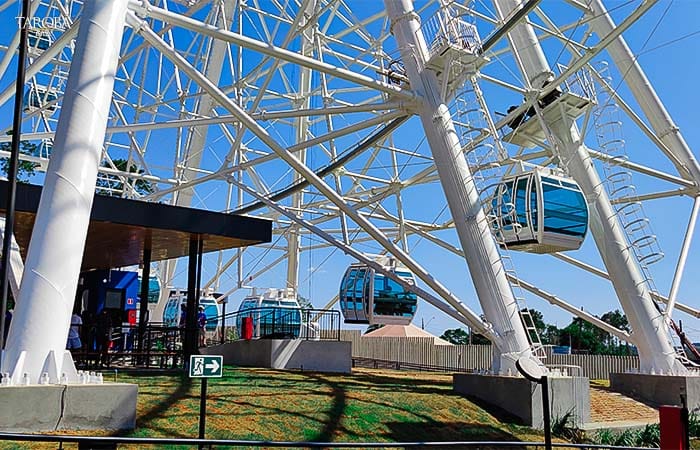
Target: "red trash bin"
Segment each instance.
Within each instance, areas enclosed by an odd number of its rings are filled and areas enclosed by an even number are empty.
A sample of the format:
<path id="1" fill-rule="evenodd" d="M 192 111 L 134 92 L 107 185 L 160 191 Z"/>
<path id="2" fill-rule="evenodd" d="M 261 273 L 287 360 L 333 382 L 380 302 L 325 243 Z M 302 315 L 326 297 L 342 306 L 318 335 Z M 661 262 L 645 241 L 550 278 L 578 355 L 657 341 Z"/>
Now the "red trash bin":
<path id="1" fill-rule="evenodd" d="M 242 338 L 247 340 L 251 340 L 253 337 L 253 321 L 252 317 L 244 317 L 242 320 Z"/>
<path id="2" fill-rule="evenodd" d="M 660 426 L 660 446 L 661 450 L 688 450 L 688 445 L 687 414 L 682 407 L 676 406 L 659 406 Z"/>

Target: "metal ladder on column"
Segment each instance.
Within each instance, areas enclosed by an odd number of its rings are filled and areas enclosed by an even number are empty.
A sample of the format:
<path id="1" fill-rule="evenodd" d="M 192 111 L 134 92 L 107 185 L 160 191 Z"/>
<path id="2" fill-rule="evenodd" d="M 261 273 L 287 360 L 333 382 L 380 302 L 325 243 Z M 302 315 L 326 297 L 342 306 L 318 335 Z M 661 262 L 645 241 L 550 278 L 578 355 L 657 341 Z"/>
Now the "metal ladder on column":
<path id="1" fill-rule="evenodd" d="M 659 295 L 650 270 L 650 266 L 662 260 L 664 256 L 650 223 L 638 198 L 635 186 L 632 181 L 632 172 L 623 166 L 629 159 L 626 151 L 621 118 L 619 107 L 608 91 L 612 84 L 612 78 L 607 62 L 601 62 L 597 71 L 606 85 L 596 90 L 596 105 L 593 110 L 594 129 L 599 148 L 607 157 L 603 162 L 604 185 L 626 236 L 629 246 L 636 258 L 650 293 Z M 685 365 L 696 365 L 688 359 L 679 336 L 680 332 L 676 324 L 672 322 L 671 326 L 675 333 L 670 333 L 673 347 L 679 360 Z M 660 313 L 664 310 L 658 302 L 654 302 Z"/>
<path id="2" fill-rule="evenodd" d="M 519 283 L 513 260 L 504 240 L 500 225 L 503 221 L 493 212 L 492 201 L 496 192 L 503 187 L 501 181 L 504 171 L 501 162 L 507 158 L 507 153 L 498 139 L 495 126 L 489 115 L 476 75 L 466 80 L 455 96 L 453 116 L 455 125 L 480 198 L 482 208 L 486 212 L 492 234 L 499 250 L 501 260 L 512 290 L 533 354 L 543 360 L 546 354 L 533 318 L 527 306 L 523 290 Z M 510 223 L 518 223 L 515 219 Z"/>

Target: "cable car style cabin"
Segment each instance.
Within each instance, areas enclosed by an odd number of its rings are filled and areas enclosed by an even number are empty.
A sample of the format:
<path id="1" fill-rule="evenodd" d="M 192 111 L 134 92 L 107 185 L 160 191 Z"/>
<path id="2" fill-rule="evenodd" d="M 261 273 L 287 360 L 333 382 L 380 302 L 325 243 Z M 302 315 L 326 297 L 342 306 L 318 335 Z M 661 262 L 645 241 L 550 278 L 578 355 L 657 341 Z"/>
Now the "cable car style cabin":
<path id="1" fill-rule="evenodd" d="M 345 273 L 341 282 L 339 297 L 340 305 L 346 323 L 357 324 L 389 324 L 406 325 L 410 324 L 416 312 L 417 300 L 416 294 L 406 290 L 397 282 L 362 263 L 351 264 Z M 410 284 L 416 284 L 413 274 L 407 268 L 400 268 L 390 263 L 385 268 Z"/>
<path id="2" fill-rule="evenodd" d="M 56 102 L 58 98 L 58 92 L 40 85 L 32 85 L 29 90 L 27 90 L 24 96 L 24 112 L 33 112 L 37 110 L 42 109 L 51 113 L 55 112 L 58 106 Z"/>
<path id="3" fill-rule="evenodd" d="M 242 317 L 253 317 L 254 338 L 299 338 L 303 329 L 301 308 L 292 289 L 277 289 L 273 288 L 261 295 L 255 292 L 243 299 L 236 316 L 236 326 L 238 330 L 242 330 Z"/>
<path id="4" fill-rule="evenodd" d="M 532 170 L 525 171 L 505 178 L 497 188 L 492 203 L 492 215 L 496 217 L 492 225 L 495 233 L 502 238 L 501 245 L 510 249 L 542 254 L 578 249 L 582 245 L 588 229 L 588 207 L 584 196 L 580 188 L 573 179 L 556 174 L 550 169 L 538 167 Z"/>

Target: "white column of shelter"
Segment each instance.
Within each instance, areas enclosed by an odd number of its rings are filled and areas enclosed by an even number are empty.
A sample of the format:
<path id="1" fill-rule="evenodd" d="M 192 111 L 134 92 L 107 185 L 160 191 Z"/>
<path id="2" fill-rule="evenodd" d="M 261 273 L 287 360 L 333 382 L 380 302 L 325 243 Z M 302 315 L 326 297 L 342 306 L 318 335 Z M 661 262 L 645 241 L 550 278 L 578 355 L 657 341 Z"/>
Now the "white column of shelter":
<path id="1" fill-rule="evenodd" d="M 508 280 L 484 211 L 481 206 L 479 195 L 464 155 L 448 108 L 441 99 L 440 88 L 436 73 L 425 66 L 430 55 L 420 25 L 420 18 L 414 10 L 410 0 L 385 0 L 388 16 L 391 21 L 391 30 L 396 39 L 411 87 L 421 98 L 416 107 L 422 123 L 448 203 L 478 297 L 487 321 L 491 323 L 495 332 L 502 338 L 501 343 L 494 355 L 494 371 L 517 373 L 515 362 L 521 356 L 529 357 L 541 364 L 534 356 L 521 320 L 519 308 Z"/>
<path id="2" fill-rule="evenodd" d="M 299 271 L 299 260 L 301 251 L 300 230 L 298 226 L 292 225 L 288 234 L 287 287 L 293 289 L 294 295 L 298 295 Z M 300 25 L 301 31 L 300 35 L 301 43 L 300 53 L 308 57 L 312 56 L 315 29 L 315 25 L 308 23 L 309 18 L 313 16 L 316 6 L 316 0 L 311 0 L 306 4 L 306 8 L 298 13 L 303 15 Z M 301 66 L 300 71 L 296 108 L 308 110 L 311 105 L 310 97 L 312 86 L 312 69 Z M 301 116 L 295 120 L 294 133 L 295 144 L 300 144 L 307 140 L 310 123 L 309 116 Z M 297 214 L 302 214 L 303 190 L 292 195 L 292 204 Z M 298 153 L 298 158 L 302 164 L 306 164 L 306 148 Z M 299 173 L 295 173 L 294 178 L 295 184 L 304 178 Z"/>
<path id="3" fill-rule="evenodd" d="M 192 127 L 187 142 L 187 146 L 182 161 L 183 168 L 180 178 L 185 183 L 196 179 L 199 175 L 198 170 L 201 165 L 206 146 L 209 128 L 208 124 L 203 126 Z M 227 43 L 220 40 L 212 40 L 210 51 L 206 54 L 206 62 L 204 73 L 214 84 L 218 84 L 221 77 L 227 51 Z M 170 292 L 175 277 L 178 260 L 168 260 L 161 264 L 159 275 L 163 286 L 159 300 L 154 309 L 152 316 L 154 321 L 161 321 L 162 317 Z M 228 27 L 234 4 L 233 0 L 227 0 L 219 3 L 216 8 L 215 25 L 222 28 Z M 211 97 L 201 90 L 197 94 L 201 95 L 194 112 L 194 117 L 210 117 L 217 103 Z M 173 198 L 173 204 L 185 207 L 191 207 L 196 188 L 192 187 L 175 191 Z"/>
<path id="4" fill-rule="evenodd" d="M 590 226 L 593 236 L 618 298 L 633 330 L 632 335 L 638 346 L 640 358 L 640 371 L 645 372 L 684 374 L 686 370 L 677 358 L 670 339 L 669 330 L 665 325 L 663 317 L 654 306 L 649 290 L 608 197 L 588 151 L 582 141 L 577 125 L 573 120 L 559 118 L 555 120 L 545 121 L 556 141 L 551 144 L 560 159 L 562 166 L 568 168 L 570 174 L 579 184 L 588 202 L 590 213 Z M 512 49 L 522 62 L 525 77 L 535 93 L 554 78 L 532 26 L 522 22 L 510 32 Z M 519 0 L 494 0 L 500 14 L 505 18 L 522 5 Z"/>
<path id="5" fill-rule="evenodd" d="M 51 157 L 29 247 L 17 305 L 10 328 L 6 347 L 2 361 L 2 371 L 10 373 L 12 384 L 19 383 L 26 373 L 30 383 L 37 383 L 44 372 L 48 373 L 52 383 L 58 383 L 62 373 L 66 373 L 67 381 L 78 381 L 70 354 L 65 350 L 74 300 L 77 287 L 109 111 L 128 1 L 124 0 L 93 0 L 84 4 L 81 23 L 76 44 L 75 57 L 71 66 Z"/>

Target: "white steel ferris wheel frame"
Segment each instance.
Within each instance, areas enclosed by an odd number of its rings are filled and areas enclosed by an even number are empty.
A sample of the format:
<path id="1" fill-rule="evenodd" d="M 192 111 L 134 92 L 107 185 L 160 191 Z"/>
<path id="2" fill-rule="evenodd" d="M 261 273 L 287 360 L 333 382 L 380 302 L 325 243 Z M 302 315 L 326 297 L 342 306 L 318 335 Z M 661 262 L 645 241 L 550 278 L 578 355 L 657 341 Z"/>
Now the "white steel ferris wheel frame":
<path id="1" fill-rule="evenodd" d="M 512 288 L 513 283 L 639 347 L 643 370 L 659 373 L 683 373 L 671 345 L 667 323 L 674 308 L 700 317 L 700 311 L 678 302 L 677 296 L 697 217 L 700 167 L 620 35 L 656 3 L 644 0 L 616 26 L 600 1 L 567 3 L 581 17 L 572 23 L 557 23 L 537 1 L 497 0 L 492 7 L 441 1 L 417 3 L 415 13 L 409 2 L 386 0 L 387 13 L 379 9 L 367 15 L 341 0 L 148 2 L 132 0 L 128 4 L 127 20 L 100 171 L 102 191 L 140 199 L 258 215 L 275 219 L 275 241 L 264 254 L 253 256 L 242 250 L 217 256 L 216 269 L 204 287 L 217 286 L 220 275 L 236 267 L 234 292 L 280 263 L 286 262 L 286 285 L 298 291 L 300 252 L 333 247 L 383 271 L 361 248 L 369 243 L 403 262 L 426 287 L 404 285 L 438 308 L 492 339 L 505 359 L 495 361 L 496 367 L 512 369 L 515 357 L 531 352 Z M 465 174 L 478 174 L 482 167 L 462 165 L 453 175 L 445 175 L 432 131 L 426 127 L 432 154 L 400 137 L 411 115 L 422 116 L 424 125 L 439 112 L 444 126 L 455 117 L 447 82 L 422 67 L 430 56 L 425 27 L 441 8 L 466 20 L 475 20 L 484 39 L 483 57 L 508 64 L 519 81 L 500 79 L 481 66 L 470 69 L 474 79 L 526 97 L 519 111 L 534 107 L 547 138 L 534 148 L 510 146 L 498 162 L 504 171 L 520 160 L 550 165 L 565 162 L 565 169 L 583 185 L 589 175 L 590 195 L 602 201 L 601 211 L 615 214 L 590 159 L 614 159 L 596 149 L 578 145 L 567 155 L 566 130 L 544 118 L 536 102 L 584 68 L 604 87 L 611 88 L 590 63 L 607 49 L 640 105 L 638 113 L 612 88 L 608 94 L 678 170 L 671 173 L 630 160 L 616 160 L 621 167 L 678 187 L 644 194 L 642 200 L 682 195 L 695 199 L 668 297 L 644 286 L 645 276 L 629 257 L 629 243 L 614 220 L 593 219 L 612 228 L 594 233 L 601 249 L 615 242 L 621 253 L 603 257 L 607 272 L 567 255 L 554 255 L 578 268 L 611 280 L 634 329 L 630 335 L 503 269 L 497 249 L 488 231 L 477 192 L 463 193 L 471 198 L 457 214 L 450 192 L 465 182 Z M 66 30 L 43 30 L 52 37 L 51 45 L 31 57 L 26 76 L 35 85 L 56 91 L 59 97 L 25 114 L 24 140 L 52 142 L 65 75 L 73 58 L 73 40 L 78 33 L 80 2 L 65 0 L 33 1 L 34 14 L 60 15 L 69 26 Z M 411 239 L 420 238 L 439 251 L 467 257 L 485 318 L 468 307 L 433 273 L 411 256 Z M 439 181 L 447 194 L 453 219 L 426 218 L 408 200 L 412 189 L 426 189 Z M 480 140 L 493 139 L 502 147 L 498 133 L 507 121 L 491 115 L 488 96 L 480 92 L 476 96 L 492 127 L 471 143 L 449 141 L 453 152 L 467 154 Z M 558 41 L 569 59 L 559 76 L 552 74 L 539 44 L 546 40 Z M 16 34 L 0 61 L 0 80 L 7 80 L 18 38 Z M 165 287 L 174 279 L 174 261 L 159 269 Z M 572 166 L 569 158 L 576 153 L 587 166 L 588 175 Z M 47 154 L 22 156 L 45 170 Z M 0 92 L 0 108 L 11 100 L 14 85 Z M 0 2 L 0 13 L 9 16 L 15 1 Z M 462 243 L 443 236 L 455 228 Z M 653 310 L 653 302 L 669 303 L 665 310 Z M 302 247 L 303 236 L 320 241 Z M 140 182 L 150 182 L 155 190 L 142 190 Z M 215 205 L 207 197 L 222 189 Z M 405 73 L 391 65 L 402 59 Z M 471 232 L 463 227 L 473 218 L 475 227 Z M 574 35 L 583 22 L 591 28 Z M 433 96 L 431 112 L 425 95 Z M 126 159 L 121 168 L 114 161 Z"/>

